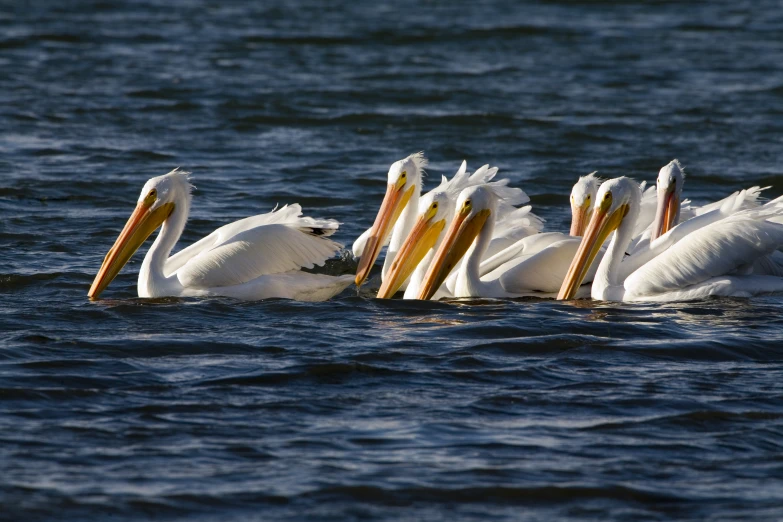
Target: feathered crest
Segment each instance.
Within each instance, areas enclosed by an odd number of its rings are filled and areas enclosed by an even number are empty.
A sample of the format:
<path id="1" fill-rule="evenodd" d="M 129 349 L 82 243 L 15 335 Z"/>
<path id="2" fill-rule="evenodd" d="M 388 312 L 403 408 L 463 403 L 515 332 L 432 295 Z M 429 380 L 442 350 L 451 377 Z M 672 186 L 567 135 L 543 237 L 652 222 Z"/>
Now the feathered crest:
<path id="1" fill-rule="evenodd" d="M 498 167 L 491 167 L 491 169 L 487 163 L 474 172 L 467 180 L 468 185 L 472 185 L 484 183 L 488 183 L 493 180 L 495 176 L 498 171 Z"/>
<path id="2" fill-rule="evenodd" d="M 588 196 L 594 196 L 604 180 L 596 175 L 598 171 L 594 171 L 584 176 L 579 177 L 579 178 L 572 188 L 571 195 L 576 205 L 582 205 Z"/>
<path id="3" fill-rule="evenodd" d="M 428 161 L 425 156 L 423 151 L 422 151 L 409 155 L 406 159 L 410 160 L 414 163 L 423 179 L 427 170 L 425 170 L 428 166 Z"/>
<path id="4" fill-rule="evenodd" d="M 446 176 L 442 176 L 440 185 L 433 190 L 433 192 L 447 192 L 449 196 L 455 198 L 461 189 L 454 189 L 458 186 L 464 186 L 463 180 L 467 178 L 466 170 L 467 166 L 466 161 L 463 160 L 462 164 L 450 181 Z"/>
<path id="5" fill-rule="evenodd" d="M 186 186 L 189 194 L 197 188 L 192 183 L 192 179 L 191 172 L 189 171 L 182 170 L 181 167 L 177 167 L 165 175 L 167 177 L 171 177 L 175 179 Z"/>
<path id="6" fill-rule="evenodd" d="M 498 197 L 498 203 L 503 205 L 516 206 L 528 203 L 530 199 L 522 189 L 508 186 L 510 182 L 509 178 L 484 184 Z"/>
<path id="7" fill-rule="evenodd" d="M 576 191 L 578 187 L 584 187 L 583 190 L 585 191 L 596 190 L 605 180 L 597 175 L 598 171 L 594 171 L 584 176 L 580 176 L 578 180 L 573 187 L 572 192 Z"/>
<path id="8" fill-rule="evenodd" d="M 451 198 L 455 199 L 463 189 L 471 186 L 489 183 L 495 176 L 498 171 L 497 167 L 490 168 L 488 164 L 484 165 L 478 169 L 472 174 L 468 176 L 466 161 L 463 160 L 460 168 L 444 188 L 448 193 Z"/>
<path id="9" fill-rule="evenodd" d="M 449 190 L 452 194 L 457 187 L 464 187 L 466 182 L 468 178 L 467 171 L 467 164 L 464 159 L 459 168 L 450 181 L 447 181 L 447 185 L 443 189 Z M 446 179 L 444 175 L 444 180 Z"/>
<path id="10" fill-rule="evenodd" d="M 510 207 L 505 209 L 499 208 L 497 220 L 495 224 L 495 233 L 497 236 L 505 234 L 514 229 L 523 228 L 527 229 L 527 233 L 530 234 L 539 232 L 543 229 L 545 220 L 533 213 L 531 205 L 527 205 L 520 208 Z"/>
<path id="11" fill-rule="evenodd" d="M 681 164 L 678 159 L 672 159 L 666 166 L 662 167 L 660 172 L 664 172 L 667 168 L 669 171 L 678 171 L 683 179 L 684 179 L 686 175 L 684 167 Z"/>

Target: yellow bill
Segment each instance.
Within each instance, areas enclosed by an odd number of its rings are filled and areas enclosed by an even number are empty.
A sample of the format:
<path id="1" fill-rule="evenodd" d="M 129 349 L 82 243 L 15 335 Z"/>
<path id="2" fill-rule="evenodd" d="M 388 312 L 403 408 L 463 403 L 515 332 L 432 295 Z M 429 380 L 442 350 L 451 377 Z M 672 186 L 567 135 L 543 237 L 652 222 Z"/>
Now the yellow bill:
<path id="1" fill-rule="evenodd" d="M 432 223 L 432 216 L 422 215 L 409 234 L 394 260 L 390 270 L 378 293 L 377 298 L 391 298 L 410 276 L 425 256 L 434 246 L 445 225 L 444 219 Z"/>
<path id="2" fill-rule="evenodd" d="M 653 225 L 650 242 L 665 234 L 676 225 L 676 220 L 679 214 L 680 206 L 680 202 L 675 192 L 675 187 L 671 186 L 664 195 L 664 197 L 659 200 Z"/>
<path id="3" fill-rule="evenodd" d="M 630 207 L 626 204 L 619 207 L 609 215 L 608 210 L 611 205 L 611 198 L 606 204 L 595 210 L 566 276 L 557 297 L 558 300 L 566 300 L 573 299 L 607 237 L 618 228 Z"/>
<path id="4" fill-rule="evenodd" d="M 368 276 L 386 240 L 398 218 L 410 199 L 416 185 L 412 185 L 404 191 L 404 182 L 396 184 L 389 184 L 383 201 L 372 228 L 358 265 L 355 282 L 357 286 L 361 286 Z"/>
<path id="5" fill-rule="evenodd" d="M 104 289 L 109 285 L 132 256 L 150 235 L 170 216 L 174 209 L 174 203 L 165 203 L 154 210 L 150 210 L 154 201 L 144 200 L 137 205 L 115 243 L 106 255 L 102 265 L 93 282 L 88 294 L 91 299 L 97 299 Z"/>
<path id="6" fill-rule="evenodd" d="M 572 219 L 570 233 L 571 236 L 582 236 L 589 222 L 592 212 L 589 198 L 580 206 L 572 205 Z"/>
<path id="7" fill-rule="evenodd" d="M 490 214 L 490 210 L 485 209 L 478 212 L 473 217 L 468 219 L 468 212 L 461 212 L 456 215 L 442 244 L 436 253 L 422 284 L 418 299 L 427 300 L 431 299 L 460 260 L 464 255 L 483 227 Z"/>

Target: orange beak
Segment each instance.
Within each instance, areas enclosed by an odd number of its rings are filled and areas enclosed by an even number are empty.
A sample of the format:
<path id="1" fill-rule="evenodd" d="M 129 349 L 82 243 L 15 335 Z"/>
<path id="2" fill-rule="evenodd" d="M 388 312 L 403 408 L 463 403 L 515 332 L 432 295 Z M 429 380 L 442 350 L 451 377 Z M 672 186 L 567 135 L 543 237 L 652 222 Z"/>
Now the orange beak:
<path id="1" fill-rule="evenodd" d="M 391 298 L 409 277 L 429 251 L 433 248 L 445 226 L 445 219 L 430 224 L 432 218 L 422 214 L 409 234 L 400 250 L 395 257 L 390 270 L 378 293 L 377 298 Z"/>
<path id="2" fill-rule="evenodd" d="M 592 212 L 589 200 L 587 200 L 580 206 L 572 205 L 572 220 L 571 224 L 570 235 L 575 237 L 583 235 L 586 227 L 589 222 Z"/>
<path id="3" fill-rule="evenodd" d="M 621 224 L 622 220 L 629 210 L 628 204 L 621 206 L 609 216 L 608 209 L 600 208 L 594 210 L 593 215 L 561 287 L 557 297 L 558 300 L 570 300 L 575 296 L 596 256 L 608 236 Z"/>
<path id="4" fill-rule="evenodd" d="M 355 282 L 357 286 L 361 286 L 368 276 L 379 254 L 400 214 L 407 204 L 416 186 L 412 185 L 407 190 L 403 190 L 404 185 L 400 186 L 389 184 L 383 201 L 372 228 L 358 265 Z"/>
<path id="5" fill-rule="evenodd" d="M 424 278 L 418 299 L 429 300 L 434 295 L 474 241 L 483 227 L 490 214 L 489 209 L 483 209 L 471 218 L 467 219 L 468 213 L 461 212 L 456 215 L 443 242 L 437 252 Z"/>
<path id="6" fill-rule="evenodd" d="M 104 289 L 109 285 L 132 256 L 144 242 L 170 215 L 174 209 L 174 203 L 166 203 L 151 211 L 152 202 L 143 201 L 137 205 L 115 243 L 106 255 L 101 267 L 94 280 L 88 293 L 89 299 L 97 299 Z"/>
<path id="7" fill-rule="evenodd" d="M 680 207 L 680 201 L 676 196 L 675 187 L 673 184 L 660 200 L 659 199 L 653 224 L 650 240 L 651 242 L 663 235 L 676 225 L 676 221 L 679 215 Z"/>

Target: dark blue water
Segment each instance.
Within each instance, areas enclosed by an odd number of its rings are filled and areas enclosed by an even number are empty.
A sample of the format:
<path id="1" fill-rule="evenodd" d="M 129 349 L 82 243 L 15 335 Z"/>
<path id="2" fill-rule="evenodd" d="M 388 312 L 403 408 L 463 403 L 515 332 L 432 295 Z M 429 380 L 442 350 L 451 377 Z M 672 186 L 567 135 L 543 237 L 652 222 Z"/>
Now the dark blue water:
<path id="1" fill-rule="evenodd" d="M 328 303 L 238 302 L 226 299 L 139 300 L 134 287 L 144 248 L 96 303 L 85 299 L 90 282 L 133 206 L 145 179 L 181 166 L 193 172 L 197 191 L 183 242 L 190 243 L 230 220 L 268 211 L 277 203 L 300 202 L 309 214 L 339 218 L 344 224 L 336 239 L 348 244 L 374 220 L 390 163 L 420 149 L 432 160 L 427 188 L 466 159 L 472 169 L 490 162 L 528 192 L 549 230 L 567 230 L 567 193 L 577 176 L 591 171 L 653 180 L 661 166 L 677 156 L 689 171 L 685 191 L 698 204 L 755 183 L 772 185 L 769 196 L 783 193 L 783 6 L 779 1 L 670 2 L 395 2 L 169 2 L 4 2 L 0 11 L 0 519 L 5 520 L 780 520 L 783 513 L 783 298 L 723 299 L 664 305 L 565 304 L 535 300 L 428 303 L 373 300 L 349 290 Z"/>

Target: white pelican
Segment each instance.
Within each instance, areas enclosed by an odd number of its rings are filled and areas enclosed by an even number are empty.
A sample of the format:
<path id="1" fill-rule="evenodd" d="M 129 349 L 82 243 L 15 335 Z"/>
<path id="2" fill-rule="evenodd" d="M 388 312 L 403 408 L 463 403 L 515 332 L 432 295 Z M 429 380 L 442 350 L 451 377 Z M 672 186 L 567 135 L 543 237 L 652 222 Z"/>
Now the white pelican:
<path id="1" fill-rule="evenodd" d="M 582 236 L 591 216 L 597 191 L 603 180 L 594 175 L 598 172 L 594 172 L 580 178 L 572 189 L 570 201 L 572 213 L 570 236 Z M 646 182 L 641 182 L 640 187 L 642 193 L 641 212 L 635 232 L 634 237 L 641 236 L 653 220 L 656 209 L 656 192 L 655 187 L 646 187 Z"/>
<path id="2" fill-rule="evenodd" d="M 498 290 L 483 289 L 498 296 L 507 294 L 538 295 L 557 292 L 568 267 L 570 261 L 580 242 L 571 238 L 582 235 L 592 212 L 592 203 L 602 180 L 596 176 L 597 171 L 579 178 L 572 188 L 570 199 L 572 214 L 571 228 L 569 235 L 557 232 L 540 232 L 534 235 L 530 234 L 500 251 L 496 250 L 486 252 L 480 265 L 480 279 L 496 280 L 505 272 L 514 268 L 518 283 L 532 286 L 514 294 Z M 649 189 L 645 193 L 646 207 L 651 218 L 654 211 L 654 191 Z M 522 271 L 534 277 L 544 276 L 535 286 L 529 278 L 519 279 Z M 450 289 L 454 287 L 458 272 L 453 270 L 447 284 Z M 430 265 L 428 260 L 417 267 L 417 272 Z M 418 291 L 412 295 L 406 290 L 405 298 L 412 298 L 419 295 Z M 434 298 L 443 297 L 442 293 L 433 295 Z M 436 220 L 430 218 L 431 225 Z M 587 282 L 591 281 L 588 274 Z M 417 290 L 419 285 L 413 285 Z"/>
<path id="3" fill-rule="evenodd" d="M 340 245 L 327 238 L 338 229 L 339 223 L 333 220 L 302 217 L 300 205 L 290 205 L 269 213 L 246 218 L 223 226 L 201 240 L 170 257 L 170 253 L 182 233 L 189 213 L 192 187 L 185 172 L 176 169 L 168 174 L 150 179 L 141 191 L 136 207 L 112 248 L 108 252 L 88 294 L 91 299 L 97 299 L 144 241 L 162 224 L 162 229 L 144 259 L 139 274 L 138 297 L 191 296 L 219 295 L 249 300 L 277 297 L 309 301 L 325 300 L 339 293 L 353 281 L 351 275 L 335 277 L 307 273 L 300 270 L 322 264 L 340 249 Z"/>
<path id="4" fill-rule="evenodd" d="M 656 183 L 657 193 L 657 209 L 650 232 L 650 241 L 653 241 L 671 229 L 677 224 L 719 208 L 730 198 L 737 196 L 741 192 L 736 192 L 724 199 L 699 207 L 692 207 L 689 200 L 681 201 L 685 178 L 684 169 L 678 160 L 676 158 L 660 169 Z M 736 207 L 736 211 L 759 207 L 760 203 L 759 199 L 761 191 L 770 188 L 755 186 L 744 190 L 742 206 Z"/>
<path id="5" fill-rule="evenodd" d="M 592 205 L 601 182 L 601 178 L 596 177 L 597 170 L 585 176 L 581 176 L 572 188 L 570 199 L 570 203 L 572 212 L 572 218 L 570 232 L 570 236 L 582 236 L 592 213 Z"/>
<path id="6" fill-rule="evenodd" d="M 353 247 L 354 256 L 360 257 L 355 280 L 357 286 L 361 286 L 368 276 L 382 248 L 389 244 L 382 271 L 382 279 L 386 275 L 398 251 L 414 224 L 420 198 L 422 178 L 428 163 L 422 152 L 418 152 L 392 164 L 387 175 L 388 182 L 386 193 L 373 226 L 356 240 Z"/>
<path id="7" fill-rule="evenodd" d="M 618 301 L 667 301 L 693 299 L 714 295 L 729 296 L 748 296 L 756 294 L 783 291 L 783 278 L 763 275 L 749 275 L 755 262 L 773 252 L 783 244 L 783 225 L 769 219 L 782 220 L 783 208 L 780 198 L 760 208 L 734 212 L 732 208 L 721 208 L 684 222 L 647 246 L 652 255 L 635 262 L 636 254 L 623 262 L 638 217 L 641 196 L 638 184 L 625 177 L 604 182 L 599 190 L 591 220 L 558 295 L 558 299 L 573 299 L 585 272 L 590 269 L 599 248 L 614 230 L 614 235 L 594 277 L 591 294 L 594 299 Z"/>
<path id="8" fill-rule="evenodd" d="M 570 202 L 572 213 L 571 227 L 568 235 L 557 232 L 539 232 L 535 237 L 529 235 L 499 251 L 488 251 L 485 260 L 481 262 L 482 276 L 512 260 L 526 258 L 555 243 L 573 237 L 578 237 L 582 235 L 592 212 L 592 203 L 602 180 L 596 176 L 597 170 L 585 176 L 581 176 L 573 186 L 570 197 Z M 448 280 L 449 287 L 456 273 L 452 273 Z"/>
<path id="9" fill-rule="evenodd" d="M 680 201 L 685 179 L 684 169 L 678 160 L 674 159 L 660 170 L 657 182 L 657 209 L 655 219 L 649 228 L 650 242 L 669 231 L 675 225 L 706 214 L 720 208 L 732 208 L 732 213 L 755 208 L 761 205 L 760 196 L 761 192 L 771 187 L 765 187 L 755 186 L 735 192 L 723 199 L 700 207 L 692 207 L 689 200 Z M 753 273 L 759 275 L 770 275 L 783 276 L 783 253 L 777 251 L 768 256 L 758 259 L 754 264 Z"/>
<path id="10" fill-rule="evenodd" d="M 466 166 L 465 161 L 450 182 L 444 178 L 440 186 L 423 196 L 420 200 L 418 218 L 397 255 L 378 293 L 378 298 L 391 298 L 407 280 L 404 298 L 413 300 L 418 296 L 419 288 L 434 253 L 442 241 L 445 234 L 445 227 L 453 218 L 457 197 L 464 188 L 486 183 L 494 177 L 497 169 L 484 165 L 468 178 L 464 173 Z M 527 203 L 530 199 L 521 189 L 508 187 L 509 180 L 505 179 L 489 184 L 498 196 L 500 209 L 498 213 L 500 226 L 496 227 L 488 250 L 494 254 L 522 237 L 538 233 L 542 225 L 541 220 L 530 212 L 531 207 L 516 208 L 515 205 Z M 446 292 L 442 295 L 450 295 Z"/>
<path id="11" fill-rule="evenodd" d="M 443 177 L 440 185 L 420 198 L 418 211 L 419 217 L 404 241 L 391 264 L 388 272 L 384 274 L 382 284 L 377 295 L 378 298 L 390 298 L 401 286 L 406 285 L 406 292 L 417 292 L 421 274 L 417 275 L 409 280 L 411 273 L 425 256 L 431 258 L 430 251 L 434 245 L 439 244 L 445 224 L 450 220 L 454 209 L 454 200 L 463 187 L 490 181 L 499 169 L 485 165 L 468 178 L 467 165 L 464 160 L 457 172 L 450 181 Z M 416 237 L 420 242 L 412 242 L 410 237 Z M 415 258 L 416 263 L 410 262 Z M 410 250 L 415 247 L 415 252 Z M 423 218 L 426 213 L 427 219 Z"/>
<path id="12" fill-rule="evenodd" d="M 452 270 L 457 266 L 464 255 L 465 259 L 458 269 L 453 293 L 454 297 L 514 297 L 556 292 L 568 268 L 568 264 L 580 242 L 578 238 L 569 238 L 562 234 L 533 234 L 509 248 L 520 249 L 520 243 L 527 242 L 535 254 L 513 259 L 482 277 L 482 269 L 487 272 L 488 266 L 481 263 L 493 234 L 498 198 L 492 186 L 485 184 L 464 189 L 457 200 L 455 216 L 447 233 L 432 261 L 421 285 L 418 299 L 431 299 Z"/>
<path id="13" fill-rule="evenodd" d="M 678 160 L 674 159 L 668 164 L 660 169 L 656 183 L 657 193 L 657 207 L 655 217 L 651 229 L 650 238 L 651 242 L 667 232 L 679 222 L 681 206 L 681 195 L 684 183 L 684 173 Z"/>

